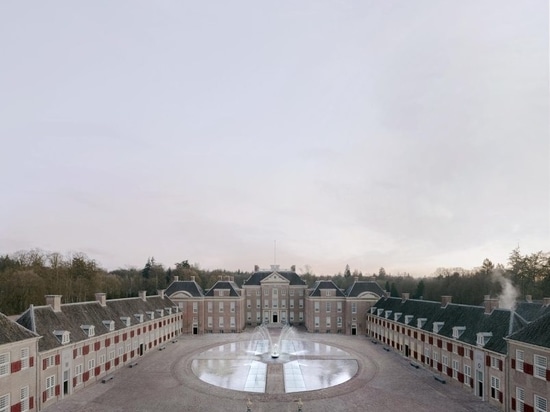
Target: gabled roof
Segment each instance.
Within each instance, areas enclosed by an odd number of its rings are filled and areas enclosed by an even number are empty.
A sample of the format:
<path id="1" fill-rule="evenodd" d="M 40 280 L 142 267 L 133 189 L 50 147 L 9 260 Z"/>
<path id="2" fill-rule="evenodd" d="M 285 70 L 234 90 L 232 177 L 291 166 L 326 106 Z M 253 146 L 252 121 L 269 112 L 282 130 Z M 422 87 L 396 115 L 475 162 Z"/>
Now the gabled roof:
<path id="1" fill-rule="evenodd" d="M 203 297 L 204 293 L 201 287 L 195 281 L 191 280 L 192 281 L 175 281 L 171 283 L 168 287 L 165 292 L 169 297 L 179 292 L 183 292 L 187 293 L 193 297 Z"/>
<path id="2" fill-rule="evenodd" d="M 230 292 L 229 296 L 233 297 L 237 297 L 241 295 L 238 291 L 238 287 L 234 282 L 230 281 L 217 281 L 215 285 L 207 291 L 206 290 L 205 296 L 214 296 L 214 291 L 217 290 L 223 289 L 224 290 L 229 290 Z"/>
<path id="3" fill-rule="evenodd" d="M 316 281 L 313 286 L 312 291 L 312 292 L 308 295 L 313 297 L 318 296 L 326 296 L 320 291 L 325 290 L 334 290 L 335 292 L 335 296 L 340 297 L 345 297 L 345 296 L 341 289 L 340 289 L 336 286 L 332 280 L 327 280 L 325 281 Z"/>
<path id="4" fill-rule="evenodd" d="M 509 340 L 517 341 L 529 344 L 550 348 L 550 313 L 548 313 L 534 321 L 519 331 L 509 336 Z"/>
<path id="5" fill-rule="evenodd" d="M 373 293 L 379 297 L 386 296 L 384 291 L 377 282 L 371 281 L 356 281 L 345 291 L 345 295 L 349 297 L 357 297 L 363 293 L 368 292 Z"/>
<path id="6" fill-rule="evenodd" d="M 72 343 L 89 339 L 81 325 L 94 325 L 95 336 L 111 333 L 102 321 L 113 321 L 115 330 L 122 330 L 127 327 L 120 318 L 125 317 L 130 318 L 130 324 L 134 325 L 139 323 L 134 314 L 141 314 L 146 315 L 147 312 L 154 312 L 157 319 L 157 310 L 163 310 L 163 314 L 167 314 L 164 309 L 176 306 L 169 298 L 154 295 L 147 297 L 145 301 L 139 297 L 113 300 L 107 300 L 104 307 L 98 301 L 64 304 L 60 305 L 60 311 L 55 312 L 50 305 L 36 307 L 32 306 L 17 320 L 19 324 L 43 337 L 39 341 L 39 351 L 44 351 L 63 346 L 53 332 L 54 330 L 61 331 L 68 331 L 70 335 L 70 342 Z"/>
<path id="7" fill-rule="evenodd" d="M 529 302 L 523 301 L 516 304 L 515 310 L 521 317 L 530 322 L 546 314 L 550 313 L 550 305 L 545 305 L 541 302 Z"/>
<path id="8" fill-rule="evenodd" d="M 295 272 L 289 271 L 283 271 L 275 270 L 277 271 L 269 270 L 264 271 L 260 271 L 256 272 L 249 277 L 243 284 L 243 286 L 260 286 L 262 280 L 274 273 L 280 275 L 289 281 L 289 286 L 294 286 L 298 285 L 301 286 L 305 286 L 306 284 Z"/>
<path id="9" fill-rule="evenodd" d="M 39 336 L 15 322 L 11 320 L 6 316 L 0 312 L 0 345 L 9 343 L 13 343 L 24 340 L 38 338 Z"/>
<path id="10" fill-rule="evenodd" d="M 525 323 L 517 314 L 507 309 L 494 309 L 490 314 L 486 314 L 483 306 L 462 305 L 449 303 L 444 307 L 438 302 L 409 299 L 405 300 L 398 298 L 382 298 L 373 306 L 378 309 L 391 310 L 393 314 L 401 312 L 402 316 L 396 322 L 405 324 L 405 316 L 412 316 L 408 325 L 413 327 L 417 327 L 417 320 L 421 318 L 427 319 L 421 329 L 433 333 L 433 326 L 436 321 L 444 324 L 436 334 L 453 340 L 453 327 L 465 327 L 464 331 L 457 340 L 475 346 L 477 345 L 477 333 L 484 332 L 491 332 L 492 336 L 483 348 L 500 353 L 506 353 L 506 346 L 505 337 L 523 327 Z"/>

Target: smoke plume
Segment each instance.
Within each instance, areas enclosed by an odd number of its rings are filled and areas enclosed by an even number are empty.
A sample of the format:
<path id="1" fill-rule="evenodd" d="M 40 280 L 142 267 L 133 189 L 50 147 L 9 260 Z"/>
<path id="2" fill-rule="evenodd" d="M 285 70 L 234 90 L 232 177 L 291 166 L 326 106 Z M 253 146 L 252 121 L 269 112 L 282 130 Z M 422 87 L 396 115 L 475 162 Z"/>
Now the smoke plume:
<path id="1" fill-rule="evenodd" d="M 503 274 L 501 270 L 496 269 L 492 271 L 492 276 L 495 281 L 499 282 L 502 288 L 502 293 L 498 296 L 499 302 L 499 308 L 508 309 L 512 310 L 515 308 L 518 296 L 519 296 L 519 291 L 515 288 L 510 279 L 506 278 Z"/>

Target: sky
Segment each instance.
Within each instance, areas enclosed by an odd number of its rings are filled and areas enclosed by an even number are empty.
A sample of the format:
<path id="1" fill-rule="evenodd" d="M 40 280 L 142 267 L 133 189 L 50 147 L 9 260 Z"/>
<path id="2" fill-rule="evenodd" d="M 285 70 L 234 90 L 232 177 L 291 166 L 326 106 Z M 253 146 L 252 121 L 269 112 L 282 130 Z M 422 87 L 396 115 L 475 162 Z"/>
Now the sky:
<path id="1" fill-rule="evenodd" d="M 64 253 L 84 253 L 106 269 L 142 267 L 150 256 L 167 267 L 186 259 L 204 269 L 250 270 L 275 264 L 321 275 L 343 272 L 346 265 L 370 275 L 383 267 L 391 274 L 431 275 L 439 267 L 478 267 L 486 258 L 505 265 L 511 251 L 518 246 L 523 254 L 550 250 L 549 3 L 544 0 L 289 1 L 118 1 L 68 2 L 0 2 L 0 254 L 33 249 Z"/>

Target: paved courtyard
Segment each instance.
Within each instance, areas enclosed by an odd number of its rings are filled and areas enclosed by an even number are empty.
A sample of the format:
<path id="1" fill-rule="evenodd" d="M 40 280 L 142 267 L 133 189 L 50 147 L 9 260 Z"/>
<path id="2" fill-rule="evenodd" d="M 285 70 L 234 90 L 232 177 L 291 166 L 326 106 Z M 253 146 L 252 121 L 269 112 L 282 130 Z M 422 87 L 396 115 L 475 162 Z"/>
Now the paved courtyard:
<path id="1" fill-rule="evenodd" d="M 198 379 L 192 371 L 193 360 L 203 351 L 226 343 L 249 340 L 253 334 L 251 330 L 238 334 L 213 334 L 197 336 L 189 335 L 180 337 L 178 342 L 166 344 L 166 350 L 152 350 L 139 360 L 139 364 L 133 368 L 125 367 L 115 372 L 115 378 L 107 383 L 97 383 L 45 409 L 47 412 L 128 411 L 247 411 L 247 399 L 251 399 L 251 412 L 268 412 L 297 411 L 300 400 L 304 411 L 401 411 L 405 410 L 424 411 L 498 411 L 464 390 L 458 383 L 442 384 L 434 379 L 433 373 L 422 368 L 413 368 L 408 360 L 393 351 L 386 351 L 381 344 L 374 344 L 364 336 L 347 336 L 327 334 L 311 334 L 298 330 L 298 338 L 337 347 L 351 354 L 358 361 L 358 370 L 355 376 L 346 383 L 320 390 L 292 393 L 251 393 L 231 390 L 211 385 Z"/>

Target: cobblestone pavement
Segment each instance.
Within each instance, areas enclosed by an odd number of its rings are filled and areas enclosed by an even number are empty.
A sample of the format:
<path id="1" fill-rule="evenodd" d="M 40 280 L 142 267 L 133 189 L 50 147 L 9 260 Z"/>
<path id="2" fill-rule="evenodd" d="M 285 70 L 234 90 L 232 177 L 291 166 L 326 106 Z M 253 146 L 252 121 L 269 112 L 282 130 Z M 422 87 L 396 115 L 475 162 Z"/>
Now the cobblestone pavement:
<path id="1" fill-rule="evenodd" d="M 252 403 L 250 412 L 275 412 L 298 411 L 299 399 L 303 404 L 302 411 L 328 412 L 339 411 L 442 411 L 499 411 L 487 403 L 480 400 L 456 382 L 441 383 L 435 380 L 433 373 L 421 367 L 417 369 L 412 367 L 409 361 L 396 352 L 384 350 L 382 345 L 373 343 L 364 336 L 347 336 L 327 334 L 311 334 L 299 330 L 298 338 L 323 343 L 341 348 L 356 357 L 359 365 L 358 373 L 350 380 L 340 385 L 316 391 L 287 394 L 252 394 L 220 388 L 203 382 L 196 377 L 191 370 L 191 364 L 195 356 L 206 349 L 234 341 L 249 340 L 252 335 L 252 330 L 239 334 L 186 335 L 180 337 L 178 342 L 167 344 L 164 351 L 152 350 L 140 359 L 138 365 L 133 368 L 124 367 L 114 372 L 116 378 L 104 384 L 98 383 L 76 393 L 45 409 L 46 412 L 131 411 L 160 411 L 164 412 L 181 411 L 246 411 L 248 398 Z"/>

